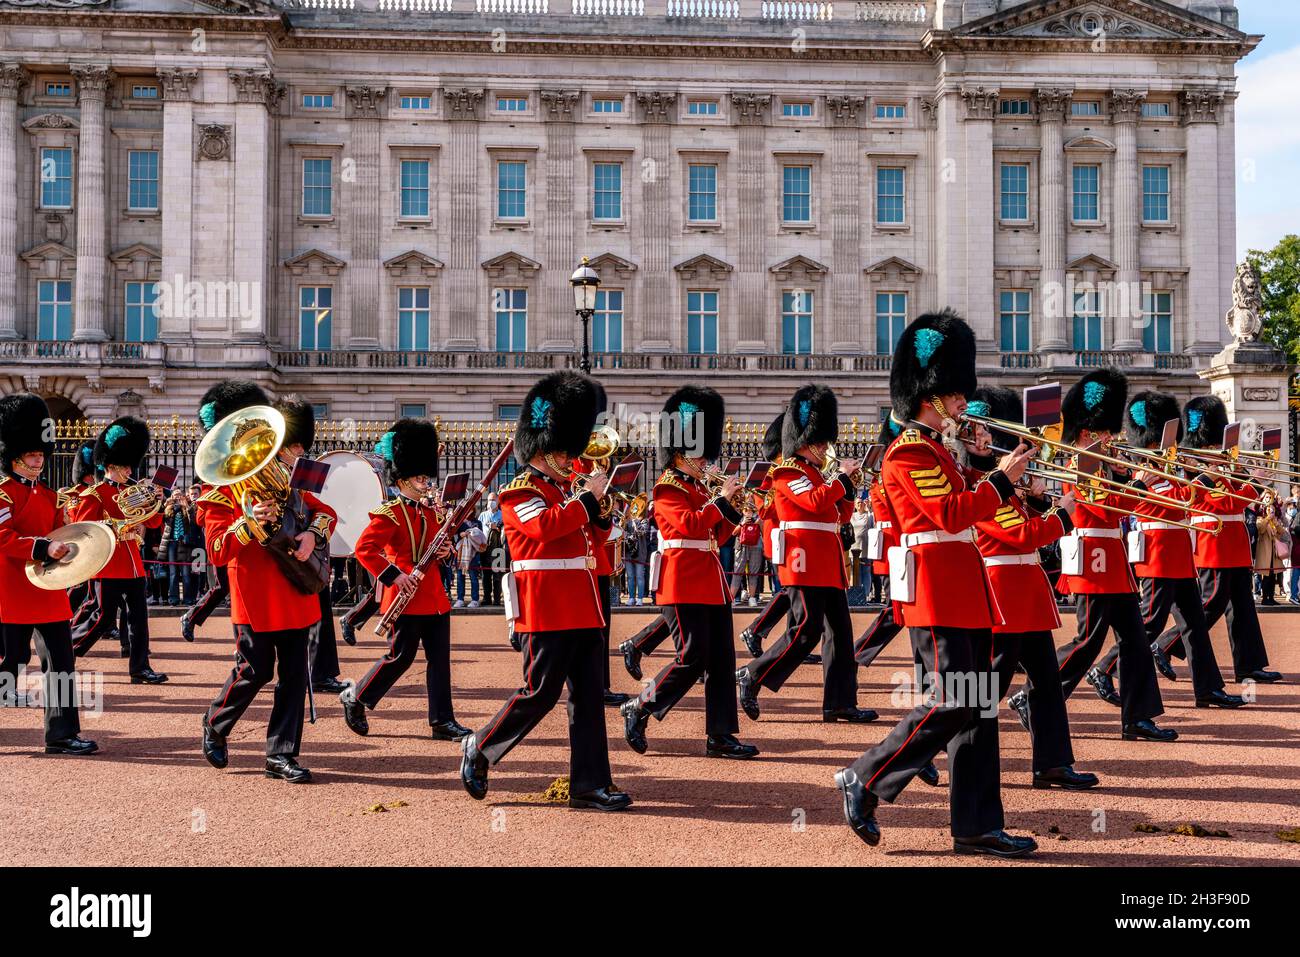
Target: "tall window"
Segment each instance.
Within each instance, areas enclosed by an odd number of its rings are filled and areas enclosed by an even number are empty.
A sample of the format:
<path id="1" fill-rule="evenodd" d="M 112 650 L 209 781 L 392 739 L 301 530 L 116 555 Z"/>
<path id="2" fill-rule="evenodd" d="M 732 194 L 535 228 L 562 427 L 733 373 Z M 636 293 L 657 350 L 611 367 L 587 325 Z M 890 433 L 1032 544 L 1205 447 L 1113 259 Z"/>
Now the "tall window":
<path id="1" fill-rule="evenodd" d="M 782 221 L 789 223 L 805 223 L 811 221 L 811 183 L 812 167 L 802 166 L 783 166 Z"/>
<path id="2" fill-rule="evenodd" d="M 1000 332 L 1000 347 L 1002 352 L 1030 352 L 1030 292 L 1026 290 L 1006 290 L 1001 292 L 999 316 Z"/>
<path id="3" fill-rule="evenodd" d="M 1073 348 L 1077 351 L 1100 351 L 1103 347 L 1101 296 L 1100 292 L 1084 292 L 1075 294 L 1073 314 Z"/>
<path id="4" fill-rule="evenodd" d="M 72 150 L 68 148 L 43 148 L 41 152 L 41 204 L 43 208 L 72 208 Z"/>
<path id="5" fill-rule="evenodd" d="M 1156 292 L 1143 295 L 1143 310 L 1146 324 L 1143 330 L 1144 350 L 1151 353 L 1169 353 L 1173 351 L 1172 338 L 1172 292 Z"/>
<path id="6" fill-rule="evenodd" d="M 876 294 L 875 311 L 876 335 L 876 350 L 878 354 L 891 354 L 903 332 L 907 322 L 907 293 L 898 293 L 881 292 Z"/>
<path id="7" fill-rule="evenodd" d="M 1011 222 L 1023 222 L 1029 220 L 1029 166 L 1025 164 L 1014 164 L 1004 163 L 1001 167 L 1001 220 Z"/>
<path id="8" fill-rule="evenodd" d="M 405 218 L 429 218 L 429 160 L 402 160 L 400 166 L 400 215 Z"/>
<path id="9" fill-rule="evenodd" d="M 717 186 L 717 166 L 712 164 L 691 164 L 688 168 L 688 219 L 693 222 L 715 222 L 717 218 L 716 208 Z"/>
<path id="10" fill-rule="evenodd" d="M 782 292 L 782 353 L 787 354 L 808 354 L 812 352 L 813 327 L 813 293 L 807 289 Z"/>
<path id="11" fill-rule="evenodd" d="M 593 218 L 597 220 L 611 220 L 616 221 L 622 219 L 621 202 L 622 197 L 621 186 L 622 165 L 618 163 L 596 163 L 593 170 L 594 176 Z"/>
<path id="12" fill-rule="evenodd" d="M 424 351 L 429 349 L 430 300 L 430 291 L 428 287 L 398 287 L 399 323 L 399 349 L 403 351 Z"/>
<path id="13" fill-rule="evenodd" d="M 128 151 L 128 208 L 134 210 L 158 210 L 158 151 Z"/>
<path id="14" fill-rule="evenodd" d="M 1100 166 L 1093 164 L 1073 166 L 1073 219 L 1077 222 L 1099 222 L 1099 192 Z"/>
<path id="15" fill-rule="evenodd" d="M 687 291 L 687 352 L 694 354 L 713 354 L 718 352 L 717 328 L 718 324 L 718 291 Z"/>
<path id="16" fill-rule="evenodd" d="M 527 289 L 496 288 L 493 292 L 496 336 L 495 346 L 497 352 L 522 352 L 527 350 Z"/>
<path id="17" fill-rule="evenodd" d="M 302 286 L 300 290 L 300 350 L 331 350 L 332 334 L 332 286 Z"/>
<path id="18" fill-rule="evenodd" d="M 1143 221 L 1150 223 L 1161 223 L 1169 221 L 1170 192 L 1170 168 L 1166 166 L 1143 166 Z"/>
<path id="19" fill-rule="evenodd" d="M 880 224 L 903 224 L 905 220 L 905 170 L 900 167 L 882 167 L 877 170 L 877 212 L 876 221 Z"/>
<path id="20" fill-rule="evenodd" d="M 596 308 L 592 321 L 592 349 L 596 352 L 622 353 L 623 307 L 623 290 L 598 290 L 596 297 Z"/>
<path id="21" fill-rule="evenodd" d="M 497 218 L 502 219 L 522 219 L 526 217 L 526 163 L 522 161 L 500 161 L 497 165 Z"/>
<path id="22" fill-rule="evenodd" d="M 37 339 L 42 340 L 70 340 L 73 332 L 73 319 L 72 282 L 60 280 L 40 280 L 38 284 L 38 310 Z"/>
<path id="23" fill-rule="evenodd" d="M 152 342 L 158 339 L 158 316 L 156 306 L 158 295 L 155 283 L 134 281 L 125 283 L 125 319 L 124 340 L 130 342 Z"/>
<path id="24" fill-rule="evenodd" d="M 302 216 L 332 216 L 332 160 L 327 158 L 309 158 L 303 160 L 303 179 Z"/>

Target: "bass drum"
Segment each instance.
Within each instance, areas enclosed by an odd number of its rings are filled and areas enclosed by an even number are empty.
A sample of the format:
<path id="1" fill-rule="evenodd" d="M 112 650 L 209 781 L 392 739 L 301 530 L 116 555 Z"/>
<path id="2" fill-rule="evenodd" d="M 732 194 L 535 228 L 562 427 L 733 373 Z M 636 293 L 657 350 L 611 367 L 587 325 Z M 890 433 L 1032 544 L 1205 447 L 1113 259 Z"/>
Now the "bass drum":
<path id="1" fill-rule="evenodd" d="M 330 467 L 319 498 L 336 512 L 337 520 L 330 542 L 330 557 L 348 557 L 353 554 L 358 539 L 370 521 L 369 513 L 380 506 L 387 498 L 387 488 L 383 478 L 383 462 L 376 456 L 355 451 L 337 450 L 321 454 L 316 460 Z"/>

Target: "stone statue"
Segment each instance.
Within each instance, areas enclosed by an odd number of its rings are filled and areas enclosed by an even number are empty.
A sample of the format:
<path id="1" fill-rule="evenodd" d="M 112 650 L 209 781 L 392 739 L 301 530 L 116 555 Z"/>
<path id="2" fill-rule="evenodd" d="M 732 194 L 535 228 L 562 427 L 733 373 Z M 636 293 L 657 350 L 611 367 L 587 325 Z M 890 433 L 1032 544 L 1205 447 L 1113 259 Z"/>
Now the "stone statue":
<path id="1" fill-rule="evenodd" d="M 1243 262 L 1238 265 L 1232 287 L 1232 307 L 1225 316 L 1225 321 L 1236 342 L 1256 342 L 1262 329 L 1260 314 L 1263 308 L 1259 277 L 1254 268 L 1249 262 Z"/>

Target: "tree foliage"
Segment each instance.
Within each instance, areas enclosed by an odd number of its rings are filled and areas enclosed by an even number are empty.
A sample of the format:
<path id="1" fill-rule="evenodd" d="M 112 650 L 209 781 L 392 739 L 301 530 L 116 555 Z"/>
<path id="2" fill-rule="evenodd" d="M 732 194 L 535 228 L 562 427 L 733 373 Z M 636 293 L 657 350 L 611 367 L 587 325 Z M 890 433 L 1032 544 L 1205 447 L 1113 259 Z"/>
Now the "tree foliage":
<path id="1" fill-rule="evenodd" d="M 1250 250 L 1246 257 L 1260 275 L 1263 307 L 1261 338 L 1275 344 L 1287 353 L 1292 364 L 1300 361 L 1300 236 L 1292 234 L 1285 237 L 1271 250 Z"/>

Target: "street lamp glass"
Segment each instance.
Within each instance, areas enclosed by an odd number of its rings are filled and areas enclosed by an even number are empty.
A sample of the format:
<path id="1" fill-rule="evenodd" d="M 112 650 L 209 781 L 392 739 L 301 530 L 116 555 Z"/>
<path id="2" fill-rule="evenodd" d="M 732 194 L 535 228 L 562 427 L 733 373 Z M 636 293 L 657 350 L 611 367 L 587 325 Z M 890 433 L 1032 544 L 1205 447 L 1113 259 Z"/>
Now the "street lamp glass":
<path id="1" fill-rule="evenodd" d="M 587 265 L 582 265 L 574 272 L 570 280 L 574 294 L 575 310 L 580 313 L 590 313 L 594 311 L 596 306 L 596 297 L 600 282 L 599 275 Z"/>

